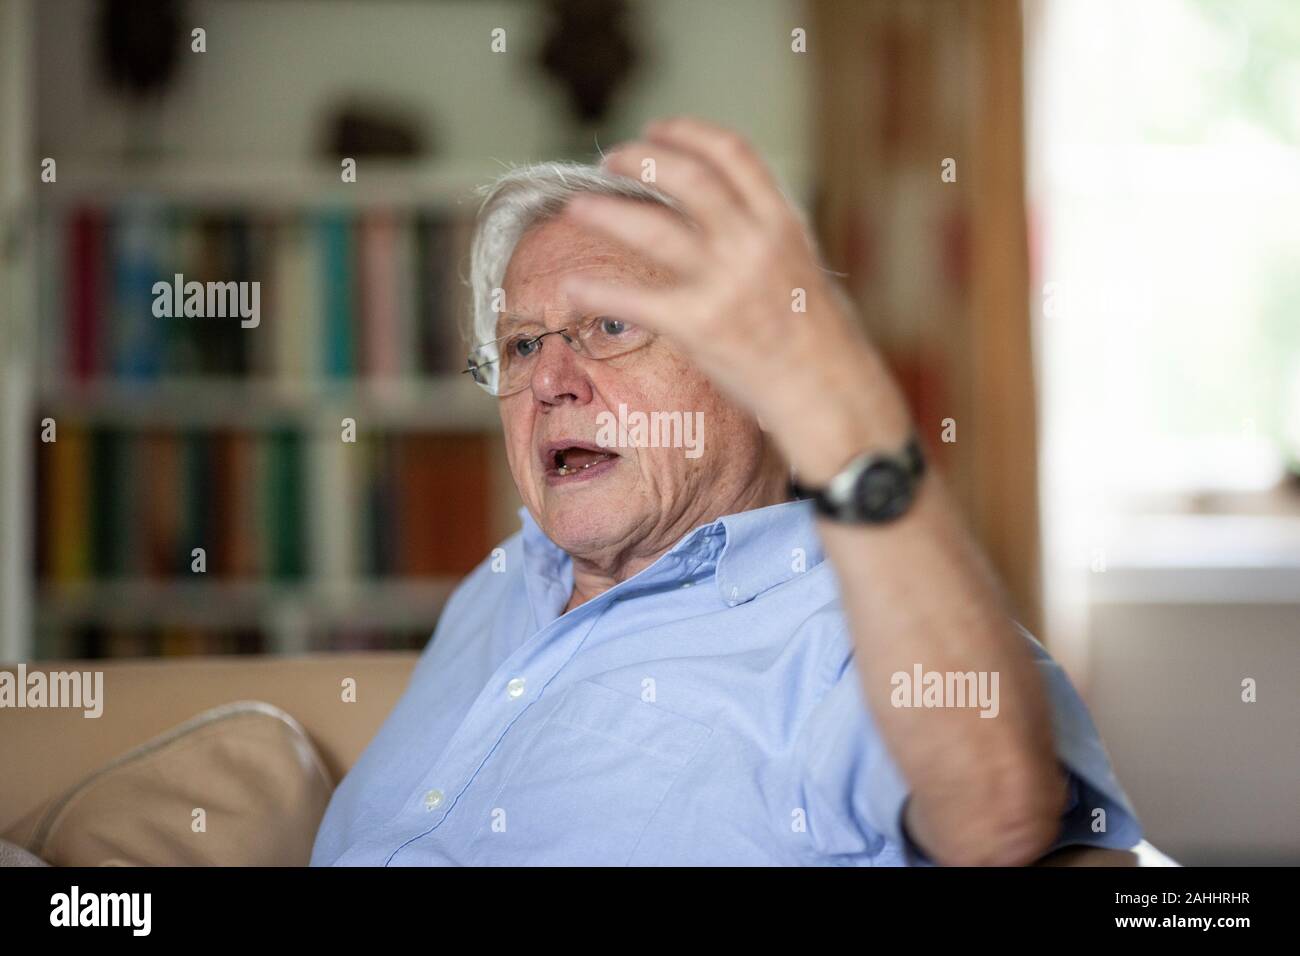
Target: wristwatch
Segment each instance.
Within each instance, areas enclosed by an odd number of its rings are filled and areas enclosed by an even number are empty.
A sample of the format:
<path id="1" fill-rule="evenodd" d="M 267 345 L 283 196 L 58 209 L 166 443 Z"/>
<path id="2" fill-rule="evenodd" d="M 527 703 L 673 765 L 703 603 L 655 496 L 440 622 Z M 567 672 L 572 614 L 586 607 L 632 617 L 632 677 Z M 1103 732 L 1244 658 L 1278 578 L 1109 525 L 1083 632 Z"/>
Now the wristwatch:
<path id="1" fill-rule="evenodd" d="M 838 522 L 876 524 L 892 521 L 903 515 L 913 502 L 917 488 L 927 466 L 917 437 L 913 433 L 900 453 L 894 454 L 867 452 L 855 458 L 822 489 L 811 489 L 791 480 L 790 491 L 797 498 L 811 498 L 818 513 Z"/>

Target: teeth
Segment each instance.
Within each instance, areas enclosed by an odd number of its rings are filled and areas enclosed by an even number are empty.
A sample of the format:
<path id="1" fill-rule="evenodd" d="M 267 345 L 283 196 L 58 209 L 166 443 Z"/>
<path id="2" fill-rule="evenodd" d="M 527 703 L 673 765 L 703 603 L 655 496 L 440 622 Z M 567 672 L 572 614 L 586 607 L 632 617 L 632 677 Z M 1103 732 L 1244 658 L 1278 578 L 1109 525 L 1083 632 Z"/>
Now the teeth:
<path id="1" fill-rule="evenodd" d="M 566 476 L 570 474 L 575 473 L 580 470 L 585 470 L 595 464 L 608 459 L 602 458 L 588 463 L 579 467 L 570 466 L 566 464 L 559 465 L 557 469 L 557 474 L 561 476 Z"/>

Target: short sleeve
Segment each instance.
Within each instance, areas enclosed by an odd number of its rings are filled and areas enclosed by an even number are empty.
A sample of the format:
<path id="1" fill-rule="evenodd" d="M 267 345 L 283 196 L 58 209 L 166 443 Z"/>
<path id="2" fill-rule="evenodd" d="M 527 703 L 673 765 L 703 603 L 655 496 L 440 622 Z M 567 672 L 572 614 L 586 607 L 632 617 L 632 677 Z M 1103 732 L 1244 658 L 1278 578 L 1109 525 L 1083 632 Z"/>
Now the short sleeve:
<path id="1" fill-rule="evenodd" d="M 926 865 L 930 863 L 903 830 L 903 814 L 911 789 L 888 752 L 866 704 L 846 634 L 845 654 L 827 692 L 812 710 L 798 736 L 796 752 L 812 844 L 818 856 L 850 865 Z M 1135 813 L 1114 772 L 1087 709 L 1062 669 L 1024 628 L 1015 625 L 1031 646 L 1049 703 L 1056 753 L 1068 774 L 1069 796 L 1055 848 L 1077 844 L 1127 849 L 1142 839 L 1142 832 Z"/>

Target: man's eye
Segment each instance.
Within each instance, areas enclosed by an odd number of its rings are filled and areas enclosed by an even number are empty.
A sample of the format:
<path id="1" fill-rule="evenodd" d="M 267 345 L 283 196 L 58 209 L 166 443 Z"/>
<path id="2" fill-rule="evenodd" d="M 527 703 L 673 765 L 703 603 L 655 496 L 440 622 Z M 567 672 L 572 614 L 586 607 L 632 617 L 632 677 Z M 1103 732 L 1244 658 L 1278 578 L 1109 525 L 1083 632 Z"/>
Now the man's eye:
<path id="1" fill-rule="evenodd" d="M 529 357 L 535 353 L 540 346 L 541 339 L 537 336 L 528 336 L 519 338 L 511 342 L 508 351 L 512 355 L 516 357 L 523 358 Z"/>
<path id="2" fill-rule="evenodd" d="M 618 336 L 623 334 L 627 329 L 627 325 L 624 321 L 613 318 L 602 318 L 600 321 L 600 328 L 603 333 L 612 336 Z"/>

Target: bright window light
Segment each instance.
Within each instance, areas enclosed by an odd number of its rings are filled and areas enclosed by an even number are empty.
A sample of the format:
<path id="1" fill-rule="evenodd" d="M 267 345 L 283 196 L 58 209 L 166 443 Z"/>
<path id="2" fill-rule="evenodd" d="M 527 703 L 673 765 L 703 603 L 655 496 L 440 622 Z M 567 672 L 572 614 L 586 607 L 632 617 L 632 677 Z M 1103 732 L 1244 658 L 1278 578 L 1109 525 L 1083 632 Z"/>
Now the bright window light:
<path id="1" fill-rule="evenodd" d="M 1300 457 L 1300 2 L 1285 0 L 1044 0 L 1027 5 L 1030 47 L 1027 77 L 1039 367 L 1043 408 L 1044 503 L 1086 524 L 1101 511 L 1132 509 L 1135 502 L 1193 492 L 1262 490 L 1272 487 Z"/>

